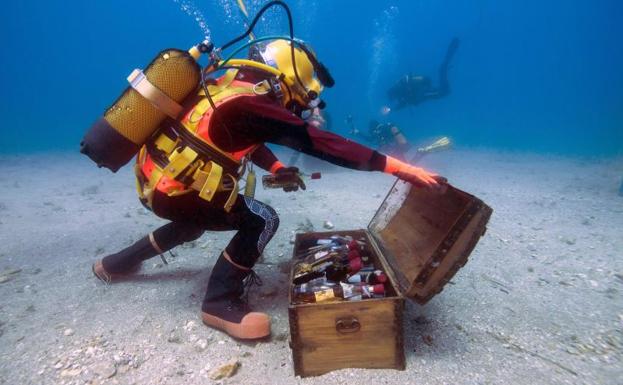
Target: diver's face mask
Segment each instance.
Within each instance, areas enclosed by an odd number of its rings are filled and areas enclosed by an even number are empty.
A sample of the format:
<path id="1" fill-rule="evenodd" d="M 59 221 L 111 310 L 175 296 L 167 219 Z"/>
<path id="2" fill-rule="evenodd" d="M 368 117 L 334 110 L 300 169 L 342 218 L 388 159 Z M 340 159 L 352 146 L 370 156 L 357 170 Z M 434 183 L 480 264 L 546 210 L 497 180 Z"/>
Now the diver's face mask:
<path id="1" fill-rule="evenodd" d="M 279 92 L 274 92 L 278 96 L 282 96 L 285 107 L 303 119 L 307 119 L 312 116 L 314 110 L 318 108 L 323 109 L 325 104 L 318 96 L 324 87 L 332 87 L 335 83 L 328 70 L 316 57 L 312 50 L 302 40 L 288 41 L 280 38 L 268 44 L 258 45 L 248 53 L 252 60 L 258 61 L 277 69 L 283 74 L 277 78 L 280 82 L 285 78 L 290 80 L 284 83 Z"/>
<path id="2" fill-rule="evenodd" d="M 321 110 L 326 107 L 326 103 L 319 98 L 311 99 L 307 106 L 302 106 L 298 103 L 292 103 L 288 106 L 291 111 L 304 120 L 308 120 L 314 116 L 314 111 L 317 109 Z"/>

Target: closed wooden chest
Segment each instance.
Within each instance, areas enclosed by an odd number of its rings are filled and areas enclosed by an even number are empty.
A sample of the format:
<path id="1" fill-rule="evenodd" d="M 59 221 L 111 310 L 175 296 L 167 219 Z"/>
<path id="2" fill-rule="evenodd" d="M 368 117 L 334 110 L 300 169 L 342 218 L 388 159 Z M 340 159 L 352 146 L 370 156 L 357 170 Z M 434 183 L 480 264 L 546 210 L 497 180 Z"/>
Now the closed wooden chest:
<path id="1" fill-rule="evenodd" d="M 405 296 L 423 304 L 441 291 L 443 287 L 466 262 L 469 255 L 485 231 L 492 210 L 479 199 L 451 186 L 444 194 L 436 194 L 397 180 L 367 228 L 358 230 L 302 233 L 296 235 L 293 266 L 300 251 L 312 245 L 316 240 L 335 235 L 346 235 L 365 240 L 368 255 L 376 268 L 380 268 L 388 275 L 389 281 L 385 286 L 385 297 L 360 300 L 325 303 L 297 304 L 293 301 L 291 289 L 289 300 L 289 319 L 295 374 L 303 377 L 323 374 L 340 368 L 383 368 L 406 369 L 403 342 L 403 313 Z M 293 282 L 293 269 L 289 278 Z"/>

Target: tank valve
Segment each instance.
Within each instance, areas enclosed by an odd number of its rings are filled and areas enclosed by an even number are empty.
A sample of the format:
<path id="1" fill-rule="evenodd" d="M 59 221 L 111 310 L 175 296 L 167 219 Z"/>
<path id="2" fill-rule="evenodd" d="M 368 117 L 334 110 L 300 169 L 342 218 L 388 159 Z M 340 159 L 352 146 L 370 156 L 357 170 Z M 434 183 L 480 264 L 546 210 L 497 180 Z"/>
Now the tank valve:
<path id="1" fill-rule="evenodd" d="M 204 41 L 195 46 L 192 47 L 189 51 L 190 55 L 197 61 L 202 54 L 208 54 L 212 53 L 214 49 L 214 45 L 208 40 L 204 40 Z"/>
<path id="2" fill-rule="evenodd" d="M 198 50 L 203 54 L 207 54 L 211 53 L 214 48 L 214 44 L 211 42 L 207 40 L 204 40 L 203 42 L 198 45 Z"/>

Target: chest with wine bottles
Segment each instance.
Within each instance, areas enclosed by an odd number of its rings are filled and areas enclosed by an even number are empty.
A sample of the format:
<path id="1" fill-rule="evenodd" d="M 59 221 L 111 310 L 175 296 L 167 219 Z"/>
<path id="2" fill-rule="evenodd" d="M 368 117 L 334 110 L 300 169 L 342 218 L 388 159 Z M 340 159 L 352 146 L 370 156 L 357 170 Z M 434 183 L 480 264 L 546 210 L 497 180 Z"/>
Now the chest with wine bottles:
<path id="1" fill-rule="evenodd" d="M 442 194 L 414 188 L 409 184 L 397 180 L 367 228 L 354 230 L 300 233 L 296 235 L 290 278 L 289 311 L 290 334 L 295 374 L 302 377 L 313 376 L 344 368 L 389 368 L 404 370 L 403 316 L 405 297 L 423 305 L 436 295 L 464 264 L 486 229 L 492 210 L 478 198 L 451 186 Z"/>

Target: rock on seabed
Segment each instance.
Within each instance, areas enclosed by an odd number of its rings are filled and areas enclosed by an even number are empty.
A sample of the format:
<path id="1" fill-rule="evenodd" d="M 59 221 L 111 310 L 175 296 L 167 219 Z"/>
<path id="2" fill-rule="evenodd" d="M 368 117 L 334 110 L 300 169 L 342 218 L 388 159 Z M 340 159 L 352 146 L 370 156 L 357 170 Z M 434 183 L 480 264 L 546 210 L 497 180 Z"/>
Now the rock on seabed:
<path id="1" fill-rule="evenodd" d="M 236 374 L 237 371 L 241 364 L 237 359 L 232 359 L 225 364 L 221 366 L 210 371 L 209 374 L 210 379 L 214 380 L 218 380 L 231 377 Z"/>

